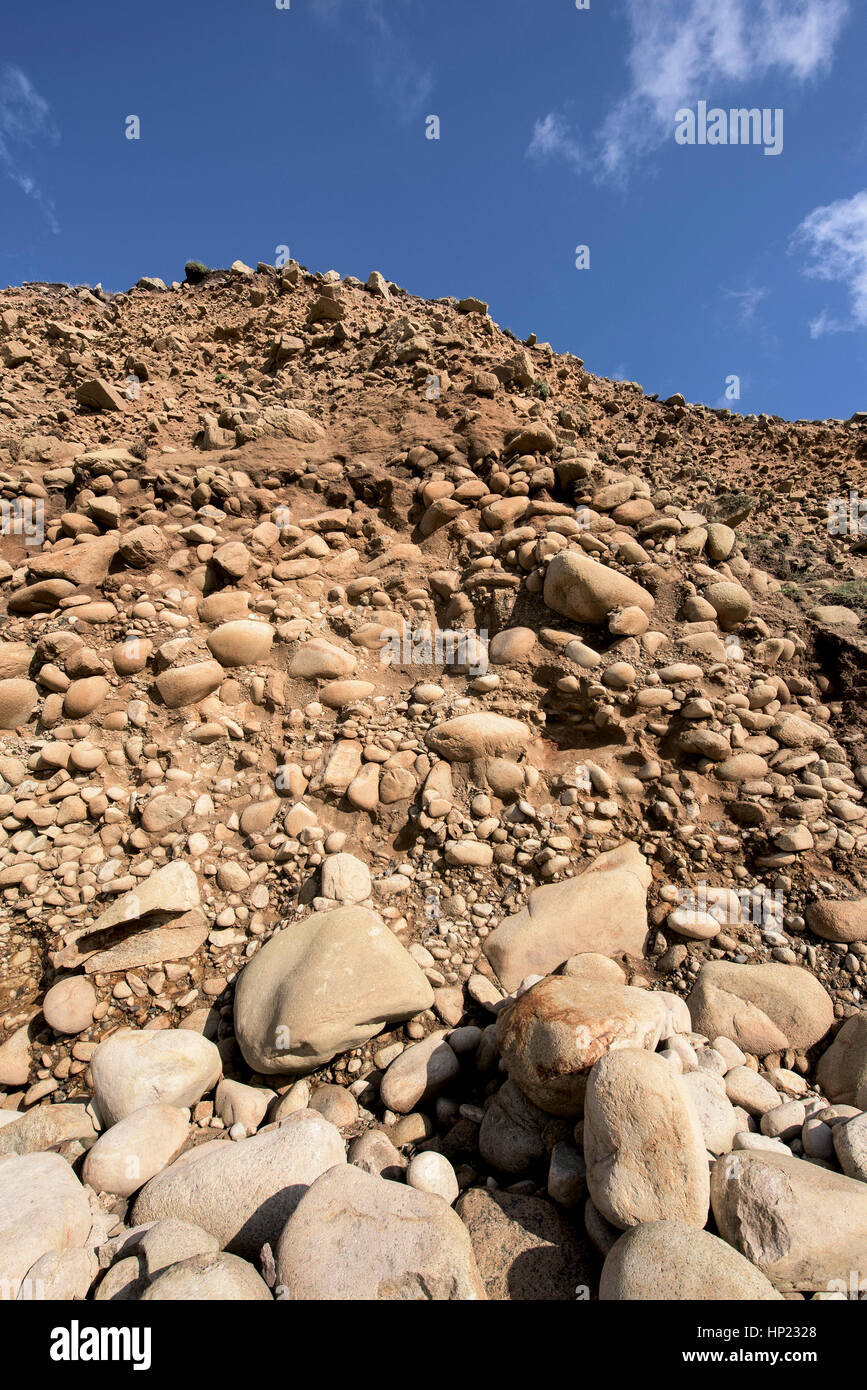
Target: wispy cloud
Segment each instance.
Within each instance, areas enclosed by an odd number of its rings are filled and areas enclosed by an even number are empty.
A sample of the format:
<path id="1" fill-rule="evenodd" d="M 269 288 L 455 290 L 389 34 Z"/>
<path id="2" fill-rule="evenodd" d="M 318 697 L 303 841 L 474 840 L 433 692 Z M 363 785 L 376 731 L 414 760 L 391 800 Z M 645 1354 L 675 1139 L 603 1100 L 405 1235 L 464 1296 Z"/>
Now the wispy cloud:
<path id="1" fill-rule="evenodd" d="M 0 165 L 8 178 L 39 205 L 53 232 L 58 234 L 60 230 L 53 203 L 22 165 L 21 151 L 42 141 L 55 142 L 59 136 L 48 104 L 35 88 L 25 73 L 17 67 L 6 65 L 0 69 Z"/>
<path id="2" fill-rule="evenodd" d="M 757 287 L 751 287 L 741 290 L 723 289 L 723 297 L 735 303 L 739 325 L 745 327 L 749 326 L 754 322 L 757 310 L 762 301 L 767 298 L 769 292 L 767 288 Z"/>
<path id="3" fill-rule="evenodd" d="M 390 104 L 407 120 L 414 118 L 426 105 L 435 85 L 429 68 L 420 62 L 400 26 L 401 17 L 424 0 L 391 0 L 387 7 L 385 0 L 313 0 L 313 11 L 324 21 L 346 29 L 348 38 L 356 43 L 359 31 L 354 23 L 350 34 L 349 27 L 351 21 L 360 20 L 363 37 L 365 58 L 369 66 L 371 79 L 379 97 Z"/>
<path id="4" fill-rule="evenodd" d="M 579 173 L 586 164 L 580 146 L 570 131 L 566 118 L 554 111 L 536 121 L 531 142 L 526 153 L 528 157 L 541 160 L 560 159 L 568 163 Z"/>
<path id="5" fill-rule="evenodd" d="M 862 190 L 851 198 L 815 208 L 804 220 L 793 235 L 790 245 L 790 251 L 806 253 L 807 259 L 802 268 L 804 274 L 814 278 L 843 283 L 851 299 L 851 311 L 849 319 L 839 319 L 824 309 L 810 324 L 810 337 L 817 338 L 830 334 L 867 327 L 867 190 Z"/>
<path id="6" fill-rule="evenodd" d="M 634 162 L 657 148 L 673 136 L 675 111 L 712 96 L 722 88 L 741 87 L 772 72 L 802 83 L 827 70 L 850 9 L 850 0 L 679 0 L 626 0 L 630 37 L 628 59 L 629 90 L 611 110 L 589 144 L 591 155 L 589 162 L 597 179 L 623 182 Z M 576 141 L 565 123 L 561 131 L 563 152 Z M 555 108 L 539 124 L 562 121 Z"/>

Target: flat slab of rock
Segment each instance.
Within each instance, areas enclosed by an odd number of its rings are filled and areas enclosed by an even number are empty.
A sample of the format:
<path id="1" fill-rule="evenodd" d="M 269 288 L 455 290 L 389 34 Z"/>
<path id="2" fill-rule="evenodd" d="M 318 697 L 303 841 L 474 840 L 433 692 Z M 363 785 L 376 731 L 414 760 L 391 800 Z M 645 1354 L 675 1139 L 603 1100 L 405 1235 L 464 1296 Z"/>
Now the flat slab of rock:
<path id="1" fill-rule="evenodd" d="M 591 1247 L 579 1237 L 575 1227 L 552 1202 L 537 1197 L 473 1188 L 459 1199 L 455 1209 L 468 1230 L 488 1299 L 499 1301 L 576 1301 L 578 1287 L 595 1288 L 597 1259 Z"/>
<path id="2" fill-rule="evenodd" d="M 98 1134 L 84 1104 L 68 1103 L 59 1103 L 51 1105 L 34 1107 L 0 1127 L 0 1155 L 7 1154 L 25 1155 L 49 1150 L 71 1140 L 77 1140 L 92 1143 Z"/>
<path id="3" fill-rule="evenodd" d="M 377 914 L 355 905 L 312 915 L 274 935 L 259 951 L 241 973 L 235 991 L 235 1026 L 237 1039 L 248 1065 L 259 1073 L 307 1074 L 340 1053 L 362 1045 L 389 1024 L 403 1021 L 431 1006 L 434 993 L 423 972 Z"/>
<path id="4" fill-rule="evenodd" d="M 64 948 L 53 957 L 54 967 L 78 964 L 97 951 L 103 959 L 103 965 L 90 964 L 90 971 L 134 968 L 132 958 L 136 953 L 130 945 L 130 930 L 138 929 L 145 935 L 145 929 L 155 933 L 164 923 L 180 918 L 199 907 L 200 895 L 196 875 L 187 863 L 175 861 L 152 873 L 132 890 L 120 896 L 89 925 L 72 935 Z M 117 952 L 120 964 L 104 964 L 104 957 L 112 958 L 112 952 L 118 947 L 128 948 Z M 142 949 L 146 957 L 135 964 L 152 963 L 147 959 L 153 948 L 153 943 Z M 199 924 L 188 921 L 178 926 L 191 927 Z M 163 956 L 155 959 L 179 959 L 183 956 Z"/>
<path id="5" fill-rule="evenodd" d="M 34 580 L 61 579 L 78 586 L 99 586 L 106 578 L 112 561 L 118 550 L 119 540 L 117 534 L 110 534 L 85 541 L 64 549 L 55 549 L 30 556 L 28 560 L 28 570 Z"/>
<path id="6" fill-rule="evenodd" d="M 309 1185 L 325 1171 L 346 1162 L 344 1143 L 338 1130 L 315 1111 L 305 1110 L 292 1115 L 278 1127 L 239 1141 L 216 1140 L 189 1151 L 146 1184 L 135 1201 L 132 1217 L 134 1224 L 175 1218 L 203 1228 L 217 1239 L 221 1248 L 255 1261 L 264 1243 L 274 1245 Z"/>
<path id="7" fill-rule="evenodd" d="M 573 1116 L 582 1114 L 587 1080 L 591 1067 L 613 1047 L 656 1048 L 666 1024 L 665 1008 L 650 993 L 613 982 L 552 975 L 533 986 L 499 1013 L 496 1027 L 497 1043 L 510 1077 L 537 1106 L 554 1115 Z"/>
<path id="8" fill-rule="evenodd" d="M 582 873 L 559 883 L 543 886 L 532 892 L 526 906 L 500 924 L 485 941 L 484 950 L 505 989 L 511 992 L 529 975 L 549 975 L 569 958 L 590 951 L 615 957 L 624 954 L 641 958 L 647 933 L 646 891 L 652 878 L 648 863 L 635 844 L 628 842 L 600 856 Z"/>
<path id="9" fill-rule="evenodd" d="M 644 1223 L 629 1230 L 618 1239 L 607 1255 L 601 1277 L 599 1295 L 601 1301 L 780 1301 L 782 1296 L 759 1270 L 730 1245 L 709 1232 L 679 1221 L 663 1220 Z"/>
<path id="10" fill-rule="evenodd" d="M 142 967 L 187 959 L 197 953 L 204 944 L 210 930 L 210 924 L 202 911 L 194 910 L 178 918 L 170 924 L 137 931 L 108 949 L 87 956 L 83 962 L 86 974 L 124 972 Z"/>
<path id="11" fill-rule="evenodd" d="M 687 1001 L 694 1030 L 710 1038 L 721 1035 L 730 1039 L 744 1051 L 760 1056 L 791 1049 L 801 1052 L 811 1047 L 829 1032 L 834 1020 L 833 1001 L 815 977 L 800 967 L 776 963 L 743 965 L 713 960 L 702 967 Z"/>
<path id="12" fill-rule="evenodd" d="M 738 1151 L 716 1160 L 711 1179 L 711 1198 L 714 1218 L 721 1236 L 749 1259 L 782 1291 L 826 1291 L 832 1280 L 842 1279 L 847 1287 L 851 1272 L 867 1268 L 867 1184 L 798 1158 L 772 1152 Z"/>
<path id="13" fill-rule="evenodd" d="M 468 1231 L 458 1215 L 439 1197 L 379 1178 L 351 1165 L 333 1168 L 312 1184 L 285 1228 L 276 1249 L 277 1278 L 290 1300 L 393 1301 L 424 1301 L 483 1300 L 486 1296 Z"/>

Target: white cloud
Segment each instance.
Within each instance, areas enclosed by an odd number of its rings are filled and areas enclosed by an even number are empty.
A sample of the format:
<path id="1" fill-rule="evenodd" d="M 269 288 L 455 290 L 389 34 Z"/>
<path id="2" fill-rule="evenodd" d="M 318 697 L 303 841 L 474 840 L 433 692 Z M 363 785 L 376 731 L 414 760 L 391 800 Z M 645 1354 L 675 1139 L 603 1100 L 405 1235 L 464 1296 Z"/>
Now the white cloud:
<path id="1" fill-rule="evenodd" d="M 754 322 L 759 305 L 769 294 L 768 289 L 760 287 L 751 287 L 743 290 L 723 290 L 724 297 L 735 302 L 737 309 L 738 322 L 743 326 L 748 326 Z"/>
<path id="2" fill-rule="evenodd" d="M 579 144 L 572 135 L 564 118 L 555 112 L 551 112 L 535 123 L 532 139 L 526 153 L 529 157 L 543 160 L 557 158 L 565 160 L 578 172 L 583 168 L 584 162 Z"/>
<path id="3" fill-rule="evenodd" d="M 840 320 L 824 309 L 810 324 L 810 337 L 817 338 L 833 333 L 867 327 L 867 190 L 862 190 L 851 198 L 818 207 L 807 216 L 793 235 L 789 249 L 795 252 L 802 251 L 808 256 L 802 272 L 813 278 L 843 283 L 851 299 L 851 316 L 849 320 Z"/>
<path id="4" fill-rule="evenodd" d="M 57 234 L 60 230 L 52 201 L 41 190 L 32 176 L 21 167 L 20 152 L 22 147 L 32 146 L 42 140 L 56 141 L 57 133 L 48 103 L 36 90 L 24 72 L 16 67 L 7 65 L 0 69 L 0 165 L 9 179 L 19 187 L 23 193 L 39 204 L 52 230 Z"/>
<path id="5" fill-rule="evenodd" d="M 593 163 L 598 178 L 623 181 L 633 161 L 658 147 L 673 136 L 675 111 L 703 99 L 717 101 L 722 89 L 741 87 L 773 73 L 801 83 L 826 71 L 850 9 L 850 0 L 680 0 L 626 0 L 631 39 L 627 62 L 631 82 L 625 96 L 611 110 L 593 139 Z M 750 106 L 769 104 L 751 99 Z"/>
<path id="6" fill-rule="evenodd" d="M 393 21 L 395 14 L 416 4 L 418 0 L 391 0 L 387 16 L 385 0 L 313 0 L 314 13 L 326 22 L 347 29 L 347 38 L 352 42 L 357 42 L 358 30 L 348 31 L 349 19 L 360 21 L 364 35 L 364 46 L 372 80 L 378 95 L 395 107 L 407 119 L 412 119 L 426 106 L 434 85 L 430 71 L 419 62 L 410 44 Z"/>

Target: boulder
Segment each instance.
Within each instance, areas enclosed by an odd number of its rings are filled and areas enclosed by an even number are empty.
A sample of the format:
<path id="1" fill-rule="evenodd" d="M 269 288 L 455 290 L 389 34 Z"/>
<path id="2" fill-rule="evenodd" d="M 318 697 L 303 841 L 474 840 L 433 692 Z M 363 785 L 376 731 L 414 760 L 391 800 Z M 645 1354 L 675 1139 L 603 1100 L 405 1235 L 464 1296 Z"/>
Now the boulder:
<path id="1" fill-rule="evenodd" d="M 31 1037 L 31 1022 L 21 1026 L 11 1033 L 0 1046 L 0 1085 L 13 1087 L 25 1085 L 29 1079 L 31 1059 L 30 1049 Z"/>
<path id="2" fill-rule="evenodd" d="M 321 870 L 321 886 L 322 896 L 339 902 L 352 904 L 362 902 L 370 897 L 372 889 L 370 872 L 365 864 L 351 854 L 337 853 L 328 856 L 323 862 Z"/>
<path id="3" fill-rule="evenodd" d="M 654 599 L 646 590 L 622 573 L 592 559 L 580 550 L 566 549 L 556 554 L 548 565 L 543 590 L 544 601 L 549 608 L 576 621 L 591 624 L 605 624 L 612 613 L 622 608 L 635 607 L 649 614 L 654 606 Z"/>
<path id="4" fill-rule="evenodd" d="M 522 909 L 504 921 L 485 939 L 484 950 L 505 989 L 512 992 L 528 975 L 549 975 L 570 957 L 591 951 L 613 957 L 625 954 L 641 958 L 647 931 L 646 893 L 651 880 L 650 869 L 638 846 L 628 841 L 616 849 L 599 855 L 585 871 L 575 877 L 535 889 Z"/>
<path id="5" fill-rule="evenodd" d="M 104 1192 L 126 1197 L 133 1194 L 174 1159 L 183 1147 L 190 1132 L 189 1111 L 171 1105 L 161 1104 L 138 1108 L 102 1134 L 87 1153 L 81 1172 L 83 1182 L 97 1192 Z"/>
<path id="6" fill-rule="evenodd" d="M 215 629 L 207 638 L 207 645 L 212 654 L 223 667 L 232 667 L 261 664 L 265 659 L 271 648 L 274 636 L 274 630 L 270 623 L 248 619 L 226 622 Z"/>
<path id="7" fill-rule="evenodd" d="M 290 1300 L 389 1301 L 424 1301 L 483 1300 L 486 1296 L 466 1226 L 442 1198 L 373 1176 L 349 1165 L 332 1168 L 310 1186 L 285 1228 L 275 1250 L 278 1284 Z"/>
<path id="8" fill-rule="evenodd" d="M 844 1122 L 837 1122 L 832 1129 L 834 1149 L 845 1175 L 867 1184 L 867 1111 Z"/>
<path id="9" fill-rule="evenodd" d="M 221 664 L 215 660 L 197 662 L 187 667 L 168 669 L 156 677 L 156 688 L 165 706 L 171 710 L 198 703 L 216 690 L 224 680 L 224 670 Z"/>
<path id="10" fill-rule="evenodd" d="M 584 1129 L 584 1148 L 589 1193 L 597 1210 L 613 1225 L 623 1230 L 647 1221 L 674 1220 L 702 1228 L 707 1221 L 709 1199 L 709 1178 L 705 1146 L 699 1119 L 688 1090 L 675 1071 L 654 1053 L 628 1047 L 610 1052 L 594 1065 L 587 1084 Z"/>
<path id="11" fill-rule="evenodd" d="M 854 1105 L 867 1110 L 867 1012 L 861 1011 L 845 1021 L 830 1046 L 820 1059 L 816 1073 L 818 1084 L 831 1102 Z"/>
<path id="12" fill-rule="evenodd" d="M 218 1252 L 196 1255 L 167 1267 L 152 1280 L 141 1295 L 141 1301 L 194 1301 L 198 1302 L 273 1301 L 268 1286 L 250 1263 L 231 1254 Z"/>
<path id="13" fill-rule="evenodd" d="M 42 1256 L 85 1244 L 92 1222 L 91 1210 L 85 1190 L 64 1158 L 57 1154 L 42 1153 L 0 1159 L 0 1286 L 10 1287 L 13 1300 L 23 1279 Z"/>
<path id="14" fill-rule="evenodd" d="M 833 942 L 844 943 L 867 941 L 867 896 L 852 900 L 832 900 L 828 899 L 811 904 L 807 909 L 806 916 L 807 925 L 817 936 Z"/>
<path id="15" fill-rule="evenodd" d="M 606 981 L 551 975 L 530 988 L 499 1013 L 496 1030 L 498 1047 L 512 1080 L 540 1108 L 554 1115 L 573 1116 L 582 1114 L 587 1079 L 593 1065 L 613 1047 L 655 1048 L 666 1028 L 666 1011 L 649 992 Z"/>
<path id="16" fill-rule="evenodd" d="M 574 1226 L 553 1203 L 537 1197 L 473 1187 L 459 1199 L 455 1209 L 468 1230 L 479 1271 L 489 1300 L 504 1301 L 575 1301 L 579 1289 L 595 1286 L 595 1257 Z"/>
<path id="17" fill-rule="evenodd" d="M 320 678 L 335 679 L 351 675 L 354 671 L 357 663 L 354 655 L 335 645 L 324 638 L 313 638 L 298 647 L 292 657 L 289 667 L 289 672 L 292 676 L 309 680 Z"/>
<path id="18" fill-rule="evenodd" d="M 834 1022 L 833 1002 L 816 977 L 800 967 L 777 963 L 744 965 L 714 960 L 703 965 L 687 1001 L 694 1030 L 710 1038 L 722 1035 L 730 1039 L 746 1052 L 761 1056 L 790 1049 L 803 1052 L 824 1037 Z"/>
<path id="19" fill-rule="evenodd" d="M 150 1279 L 168 1267 L 194 1256 L 217 1252 L 220 1248 L 217 1239 L 202 1228 L 191 1223 L 174 1219 L 155 1221 L 139 1228 L 135 1249 L 144 1273 Z"/>
<path id="20" fill-rule="evenodd" d="M 546 1156 L 545 1132 L 552 1120 L 552 1116 L 533 1103 L 513 1081 L 508 1080 L 499 1089 L 485 1110 L 478 1136 L 479 1152 L 490 1167 L 512 1177 L 527 1176 Z"/>
<path id="21" fill-rule="evenodd" d="M 159 563 L 167 555 L 169 547 L 168 539 L 161 527 L 154 525 L 146 525 L 131 529 L 120 536 L 118 548 L 120 556 L 127 566 L 138 569 L 148 569 Z"/>
<path id="22" fill-rule="evenodd" d="M 408 1114 L 420 1103 L 436 1096 L 459 1072 L 458 1058 L 446 1041 L 444 1031 L 436 1031 L 423 1040 L 408 1047 L 388 1066 L 380 1086 L 380 1098 L 385 1106 L 400 1114 Z"/>
<path id="23" fill-rule="evenodd" d="M 83 719 L 95 712 L 108 696 L 111 688 L 108 681 L 102 676 L 96 675 L 72 681 L 65 693 L 63 703 L 63 713 L 68 718 L 76 720 Z"/>
<path id="24" fill-rule="evenodd" d="M 260 1073 L 307 1074 L 339 1054 L 362 1045 L 389 1024 L 399 1023 L 432 1006 L 433 992 L 420 968 L 377 914 L 355 905 L 315 914 L 278 932 L 258 951 L 239 976 L 235 994 L 235 1028 L 238 1042 L 249 1066 Z"/>
<path id="25" fill-rule="evenodd" d="M 523 722 L 493 713 L 484 712 L 459 716 L 429 731 L 425 736 L 427 746 L 448 762 L 467 763 L 479 758 L 494 757 L 508 753 L 514 753 L 524 748 L 531 737 L 529 729 Z"/>
<path id="26" fill-rule="evenodd" d="M 137 1030 L 121 1028 L 99 1045 L 91 1058 L 90 1066 L 96 1106 L 105 1124 L 110 1127 L 142 1107 L 163 1104 L 181 1107 L 192 1106 L 215 1085 L 221 1074 L 223 1062 L 215 1045 L 199 1034 L 187 1029 Z"/>
<path id="27" fill-rule="evenodd" d="M 783 1297 L 757 1268 L 729 1244 L 707 1231 L 677 1220 L 649 1221 L 633 1227 L 617 1239 L 606 1258 L 601 1277 L 599 1295 L 601 1301 L 779 1301 Z"/>
<path id="28" fill-rule="evenodd" d="M 38 703 L 39 697 L 38 688 L 34 682 L 23 678 L 0 679 L 0 730 L 12 731 L 28 722 Z"/>
<path id="29" fill-rule="evenodd" d="M 54 611 L 58 608 L 62 599 L 74 593 L 76 585 L 61 579 L 48 579 L 29 584 L 16 590 L 8 597 L 7 608 L 9 614 L 29 614 Z"/>
<path id="30" fill-rule="evenodd" d="M 748 618 L 752 610 L 752 598 L 748 591 L 735 581 L 722 581 L 710 585 L 704 592 L 704 598 L 716 612 L 719 624 L 725 631 L 733 630 Z"/>
<path id="31" fill-rule="evenodd" d="M 847 1287 L 851 1271 L 863 1271 L 867 1257 L 867 1185 L 800 1158 L 776 1152 L 740 1151 L 719 1158 L 714 1166 L 711 1181 L 711 1199 L 714 1218 L 720 1235 L 760 1269 L 781 1292 L 827 1290 L 832 1280 L 845 1280 Z"/>
<path id="32" fill-rule="evenodd" d="M 317 1113 L 303 1109 L 273 1128 L 239 1141 L 215 1140 L 190 1150 L 148 1182 L 135 1201 L 131 1220 L 136 1224 L 175 1218 L 203 1228 L 217 1239 L 221 1248 L 249 1259 L 257 1259 L 264 1243 L 274 1246 L 287 1221 L 311 1183 L 326 1170 L 346 1163 L 344 1144 L 338 1130 Z"/>
<path id="33" fill-rule="evenodd" d="M 90 1145 L 96 1139 L 97 1131 L 92 1118 L 84 1104 L 74 1103 L 58 1103 L 53 1105 L 35 1106 L 0 1127 L 0 1155 L 24 1155 L 47 1151 L 72 1141 Z"/>
<path id="34" fill-rule="evenodd" d="M 724 1080 L 721 1076 L 705 1071 L 695 1070 L 682 1075 L 682 1083 L 691 1098 L 701 1129 L 706 1150 L 715 1155 L 731 1152 L 735 1135 L 742 1127 L 742 1121 L 728 1097 Z"/>
<path id="35" fill-rule="evenodd" d="M 60 580 L 82 587 L 98 587 L 106 579 L 111 564 L 118 550 L 119 538 L 115 532 L 107 535 L 87 540 L 62 549 L 56 548 L 30 556 L 27 563 L 30 576 L 35 580 Z"/>
<path id="36" fill-rule="evenodd" d="M 43 1002 L 43 1013 L 47 1024 L 57 1033 L 68 1035 L 81 1033 L 90 1027 L 97 1002 L 97 995 L 90 981 L 80 976 L 70 976 L 56 982 L 48 991 Z"/>
<path id="37" fill-rule="evenodd" d="M 22 1299 L 36 1297 L 45 1302 L 66 1302 L 85 1299 L 99 1272 L 99 1265 L 95 1251 L 88 1246 L 73 1246 L 60 1251 L 54 1250 L 47 1252 L 38 1259 L 25 1276 L 25 1288 L 20 1291 Z"/>

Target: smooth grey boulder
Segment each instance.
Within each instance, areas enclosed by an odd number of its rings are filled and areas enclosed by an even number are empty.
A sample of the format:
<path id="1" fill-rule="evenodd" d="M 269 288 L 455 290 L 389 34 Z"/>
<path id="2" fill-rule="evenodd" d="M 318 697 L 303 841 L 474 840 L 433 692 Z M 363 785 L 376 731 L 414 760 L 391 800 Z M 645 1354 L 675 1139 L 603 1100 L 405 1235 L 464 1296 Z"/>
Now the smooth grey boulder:
<path id="1" fill-rule="evenodd" d="M 681 1221 L 664 1220 L 639 1224 L 619 1237 L 607 1255 L 600 1280 L 599 1296 L 601 1301 L 781 1301 L 782 1296 L 762 1273 L 732 1246 L 707 1231 Z"/>
<path id="2" fill-rule="evenodd" d="M 486 1296 L 465 1225 L 443 1198 L 379 1178 L 349 1165 L 333 1168 L 312 1184 L 283 1231 L 275 1250 L 278 1286 L 290 1300 L 403 1301 L 482 1300 Z"/>
<path id="3" fill-rule="evenodd" d="M 93 1222 L 87 1194 L 65 1159 L 53 1152 L 0 1157 L 0 1285 L 10 1289 L 12 1299 L 16 1295 L 23 1279 L 42 1256 L 84 1244 Z"/>
<path id="4" fill-rule="evenodd" d="M 192 1106 L 215 1085 L 222 1072 L 222 1061 L 217 1047 L 200 1034 L 189 1029 L 135 1030 L 121 1028 L 97 1047 L 90 1064 L 96 1108 L 108 1128 L 139 1109 L 161 1104 L 184 1108 Z"/>
<path id="5" fill-rule="evenodd" d="M 827 1290 L 831 1280 L 848 1279 L 851 1271 L 867 1270 L 867 1184 L 795 1157 L 770 1151 L 738 1151 L 716 1160 L 711 1179 L 711 1197 L 713 1213 L 720 1235 L 743 1254 L 783 1292 Z"/>
<path id="6" fill-rule="evenodd" d="M 610 1052 L 593 1066 L 587 1086 L 584 1125 L 584 1147 L 588 1189 L 594 1205 L 607 1221 L 622 1229 L 645 1222 L 670 1219 L 701 1227 L 706 1223 L 709 1204 L 708 1161 L 700 1123 L 691 1098 L 679 1075 L 658 1055 L 631 1047 Z"/>
<path id="7" fill-rule="evenodd" d="M 272 1295 L 265 1282 L 250 1263 L 231 1254 L 219 1252 L 195 1255 L 166 1268 L 153 1279 L 141 1295 L 141 1301 L 272 1301 Z"/>
<path id="8" fill-rule="evenodd" d="M 236 986 L 234 1012 L 236 1037 L 247 1064 L 258 1073 L 300 1076 L 311 1072 L 337 1055 L 362 1045 L 387 1026 L 410 1018 L 433 1005 L 433 991 L 422 971 L 378 914 L 356 905 L 311 915 L 275 934 L 256 954 L 241 973 Z"/>
<path id="9" fill-rule="evenodd" d="M 132 1214 L 134 1224 L 174 1218 L 199 1226 L 216 1237 L 221 1248 L 249 1259 L 256 1259 L 264 1243 L 273 1245 L 310 1184 L 326 1170 L 346 1162 L 344 1144 L 338 1130 L 315 1111 L 299 1111 L 277 1127 L 239 1141 L 216 1140 L 189 1151 L 146 1184 L 137 1197 Z"/>

